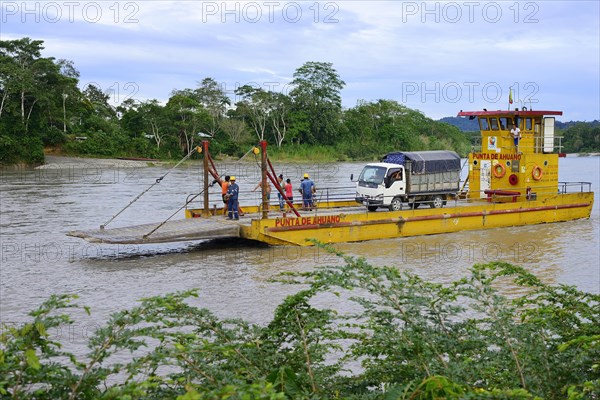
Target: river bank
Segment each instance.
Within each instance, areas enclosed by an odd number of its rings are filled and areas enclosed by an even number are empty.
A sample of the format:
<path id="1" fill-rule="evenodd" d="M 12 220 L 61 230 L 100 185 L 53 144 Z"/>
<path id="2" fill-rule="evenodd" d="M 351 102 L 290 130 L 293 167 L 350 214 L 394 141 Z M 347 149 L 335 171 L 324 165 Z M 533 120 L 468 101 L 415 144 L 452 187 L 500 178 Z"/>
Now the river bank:
<path id="1" fill-rule="evenodd" d="M 44 169 L 59 168 L 63 165 L 70 167 L 85 168 L 93 165 L 117 168 L 132 168 L 155 167 L 160 166 L 165 167 L 174 166 L 179 160 L 141 160 L 110 158 L 80 157 L 61 155 L 47 155 L 45 164 L 34 166 L 27 166 L 20 164 L 12 166 L 17 169 L 27 167 L 37 169 Z M 315 158 L 308 158 L 304 155 L 284 153 L 271 150 L 269 154 L 274 162 L 281 163 L 286 163 L 291 162 L 301 164 L 313 163 L 317 162 L 322 163 L 349 162 L 367 162 L 376 161 L 376 159 L 358 160 L 330 160 L 326 153 L 315 153 Z M 570 153 L 565 156 L 571 158 L 580 157 L 595 157 L 600 156 L 600 153 Z M 240 159 L 232 157 L 215 157 L 215 161 L 228 164 L 234 163 L 240 161 Z M 194 165 L 200 162 L 199 158 L 184 162 L 189 165 Z M 247 155 L 242 160 L 247 162 L 252 161 L 253 156 Z"/>
<path id="2" fill-rule="evenodd" d="M 178 163 L 180 159 L 149 159 L 103 158 L 96 156 L 70 155 L 55 151 L 48 151 L 45 155 L 44 164 L 27 164 L 23 163 L 11 164 L 0 164 L 0 170 L 8 171 L 12 170 L 60 168 L 61 164 L 65 164 L 69 167 L 73 167 L 88 168 L 90 164 L 109 167 L 134 168 L 161 166 L 172 166 Z M 367 157 L 351 158 L 336 152 L 332 148 L 320 146 L 307 146 L 303 149 L 284 150 L 273 147 L 269 149 L 269 156 L 274 162 L 287 163 L 291 162 L 300 164 L 313 163 L 360 162 L 369 162 L 378 161 L 380 157 Z M 241 160 L 253 161 L 253 156 L 246 154 L 245 156 L 237 157 L 221 154 L 212 154 L 215 161 L 226 163 L 233 163 Z M 566 157 L 598 157 L 600 153 L 567 153 Z M 192 158 L 186 164 L 195 164 L 201 160 Z"/>

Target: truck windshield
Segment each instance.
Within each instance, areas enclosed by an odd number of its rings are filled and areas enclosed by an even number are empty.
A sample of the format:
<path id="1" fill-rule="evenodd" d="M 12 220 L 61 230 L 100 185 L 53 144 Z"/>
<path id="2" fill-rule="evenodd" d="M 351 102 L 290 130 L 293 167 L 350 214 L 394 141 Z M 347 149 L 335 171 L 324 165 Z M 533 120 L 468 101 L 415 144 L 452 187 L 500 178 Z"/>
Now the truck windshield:
<path id="1" fill-rule="evenodd" d="M 366 166 L 361 173 L 359 178 L 359 182 L 374 184 L 379 185 L 382 183 L 385 175 L 386 169 L 385 167 L 370 166 Z"/>

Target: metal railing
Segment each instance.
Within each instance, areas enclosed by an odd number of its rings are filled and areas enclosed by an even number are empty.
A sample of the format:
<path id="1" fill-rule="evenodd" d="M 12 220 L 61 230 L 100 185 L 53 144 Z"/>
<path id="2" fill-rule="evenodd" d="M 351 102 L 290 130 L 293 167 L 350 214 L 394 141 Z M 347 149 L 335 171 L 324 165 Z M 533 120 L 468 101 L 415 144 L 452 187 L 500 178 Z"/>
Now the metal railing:
<path id="1" fill-rule="evenodd" d="M 575 193 L 579 193 L 590 192 L 592 191 L 591 187 L 592 183 L 590 182 L 558 182 L 558 194 Z M 567 190 L 571 188 L 575 189 L 569 192 L 569 190 Z"/>
<path id="2" fill-rule="evenodd" d="M 493 202 L 512 201 L 515 197 L 520 201 L 527 200 L 532 201 L 542 196 L 573 193 L 583 193 L 592 191 L 591 182 L 559 182 L 557 186 L 540 186 L 532 188 L 529 192 L 524 189 L 516 190 L 510 187 L 500 188 L 495 189 L 488 194 L 483 190 L 474 193 L 480 194 L 465 199 L 459 196 L 460 192 L 447 194 L 444 201 L 445 207 L 454 207 L 471 205 L 476 202 L 489 200 Z M 354 202 L 356 198 L 356 187 L 346 187 L 324 188 L 318 189 L 314 196 L 315 202 L 321 206 L 313 208 L 312 212 L 317 214 L 319 210 L 324 210 L 334 207 L 334 204 L 326 207 L 322 204 L 344 201 Z M 252 199 L 255 205 L 259 205 L 261 200 L 260 191 L 245 191 L 240 193 L 240 203 L 241 207 L 254 205 L 248 199 Z M 419 200 L 413 203 L 403 202 L 402 209 L 412 209 L 430 207 L 435 202 L 431 200 Z M 186 200 L 187 205 L 186 209 L 196 209 L 203 208 L 199 201 L 188 202 L 195 194 L 189 194 Z M 294 203 L 300 209 L 302 205 L 302 196 L 295 188 Z M 213 199 L 211 208 L 221 209 L 224 205 L 219 195 L 218 199 Z M 276 207 L 279 203 L 278 197 L 272 193 L 269 204 Z M 378 198 L 385 200 L 392 200 L 397 195 Z M 356 203 L 357 208 L 367 210 L 364 205 Z M 380 209 L 387 209 L 387 206 L 380 206 Z M 195 208 L 194 203 L 200 205 Z"/>
<path id="3" fill-rule="evenodd" d="M 550 146 L 545 146 L 545 140 L 548 140 L 543 136 L 534 136 L 534 141 L 533 146 L 527 146 L 523 145 L 523 139 L 520 140 L 519 145 L 519 151 L 522 152 L 545 153 L 544 148 Z M 562 142 L 563 136 L 553 136 L 552 139 L 552 151 L 547 153 L 555 153 L 553 152 L 561 153 L 563 148 Z M 471 150 L 474 153 L 480 153 L 482 150 L 482 146 L 479 142 L 472 145 Z M 515 150 L 514 144 L 509 146 L 499 146 L 504 151 L 510 152 Z M 510 139 L 512 141 L 512 136 L 508 135 L 501 135 L 501 137 Z"/>
<path id="4" fill-rule="evenodd" d="M 356 186 L 345 186 L 347 187 L 321 188 L 317 188 L 316 193 L 313 194 L 313 198 L 318 203 L 327 203 L 343 201 L 355 201 Z M 240 206 L 260 205 L 262 201 L 262 195 L 260 190 L 254 191 L 239 191 Z M 190 201 L 190 199 L 198 195 L 194 193 L 187 196 L 186 201 L 188 205 L 185 209 L 199 209 L 203 208 L 202 200 Z M 215 193 L 209 193 L 209 204 L 216 205 L 218 209 L 224 205 L 220 193 L 217 198 Z M 272 190 L 269 202 L 270 206 L 279 205 L 279 201 L 276 190 Z M 293 196 L 294 204 L 302 204 L 302 195 L 298 192 L 299 188 L 295 188 Z"/>

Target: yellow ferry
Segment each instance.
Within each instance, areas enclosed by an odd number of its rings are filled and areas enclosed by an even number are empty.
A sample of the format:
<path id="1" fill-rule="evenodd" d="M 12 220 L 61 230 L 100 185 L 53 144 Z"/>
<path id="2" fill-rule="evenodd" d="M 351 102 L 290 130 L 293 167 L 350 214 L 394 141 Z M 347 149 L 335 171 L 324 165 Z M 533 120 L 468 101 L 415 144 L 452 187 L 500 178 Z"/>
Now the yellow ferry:
<path id="1" fill-rule="evenodd" d="M 444 202 L 432 201 L 429 208 L 418 208 L 424 201 L 410 203 L 411 207 L 405 210 L 390 206 L 389 211 L 357 204 L 354 194 L 322 200 L 311 210 L 302 211 L 286 200 L 289 212 L 281 213 L 278 205 L 269 204 L 265 193 L 261 207 L 243 206 L 245 214 L 238 220 L 227 220 L 214 203 L 222 204 L 220 198 L 210 206 L 209 189 L 209 175 L 216 179 L 221 179 L 210 156 L 207 140 L 198 150 L 204 155 L 204 191 L 188 199 L 185 204 L 185 220 L 172 221 L 121 228 L 107 229 L 103 226 L 94 230 L 69 232 L 71 236 L 80 237 L 93 242 L 112 243 L 151 243 L 237 237 L 263 242 L 272 245 L 313 245 L 308 239 L 315 239 L 325 243 L 351 242 L 482 229 L 567 221 L 590 217 L 594 199 L 590 182 L 558 182 L 558 160 L 561 155 L 560 137 L 556 137 L 554 129 L 555 116 L 563 114 L 559 111 L 536 111 L 524 109 L 509 111 L 461 111 L 458 116 L 478 119 L 481 135 L 481 149 L 470 154 L 468 160 L 468 177 L 454 194 L 444 197 Z M 262 141 L 260 147 L 254 149 L 256 156 L 260 155 L 263 187 L 270 181 L 277 190 L 281 190 L 276 180 L 277 176 L 268 159 L 266 143 Z M 191 199 L 203 194 L 203 207 L 190 208 Z"/>

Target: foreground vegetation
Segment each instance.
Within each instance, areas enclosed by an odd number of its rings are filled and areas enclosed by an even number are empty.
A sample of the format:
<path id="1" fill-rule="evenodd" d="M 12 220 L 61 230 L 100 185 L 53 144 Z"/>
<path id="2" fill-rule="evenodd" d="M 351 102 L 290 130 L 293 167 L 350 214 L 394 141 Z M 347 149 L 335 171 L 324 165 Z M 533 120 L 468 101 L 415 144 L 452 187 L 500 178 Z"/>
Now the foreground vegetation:
<path id="1" fill-rule="evenodd" d="M 599 399 L 600 387 L 600 296 L 578 291 L 574 287 L 546 285 L 522 269 L 504 262 L 473 266 L 469 276 L 447 285 L 431 283 L 393 267 L 375 268 L 362 259 L 343 257 L 344 265 L 319 268 L 311 273 L 287 276 L 289 283 L 302 283 L 301 290 L 278 306 L 270 323 L 260 327 L 241 320 L 224 320 L 196 306 L 198 294 L 194 291 L 144 299 L 138 307 L 113 314 L 109 321 L 89 338 L 89 353 L 84 358 L 65 352 L 60 343 L 49 335 L 53 328 L 73 324 L 74 296 L 54 296 L 32 313 L 28 324 L 3 330 L 0 345 L 0 398 L 39 399 L 338 399 Z M 516 287 L 511 297 L 501 293 L 500 286 Z"/>

